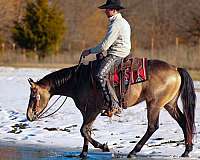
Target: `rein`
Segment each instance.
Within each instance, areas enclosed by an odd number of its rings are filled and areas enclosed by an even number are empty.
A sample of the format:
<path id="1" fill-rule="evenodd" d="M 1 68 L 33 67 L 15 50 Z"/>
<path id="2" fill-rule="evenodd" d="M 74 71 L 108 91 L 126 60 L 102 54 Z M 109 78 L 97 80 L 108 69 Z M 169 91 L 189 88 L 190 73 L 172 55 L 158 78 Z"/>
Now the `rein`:
<path id="1" fill-rule="evenodd" d="M 50 107 L 43 112 L 38 116 L 38 120 L 39 119 L 45 118 L 51 116 L 61 109 L 62 105 L 63 106 L 67 99 L 67 97 L 66 97 L 60 106 L 61 107 L 59 107 L 53 112 L 45 116 L 42 116 L 49 111 L 57 102 L 61 97 L 62 96 L 59 96 Z"/>
<path id="2" fill-rule="evenodd" d="M 84 59 L 85 57 L 81 55 L 79 61 L 77 68 L 75 70 L 76 73 L 79 68 L 80 68 L 83 57 Z"/>
<path id="3" fill-rule="evenodd" d="M 52 104 L 52 105 L 43 112 L 42 113 L 38 115 L 38 119 L 46 118 L 51 116 L 60 110 L 62 106 L 63 106 L 67 99 L 67 97 L 66 97 L 60 106 L 53 112 L 45 116 L 43 115 L 46 113 L 53 107 L 62 96 L 59 96 Z M 84 58 L 81 54 L 79 61 L 79 62 L 77 67 L 75 71 L 76 73 L 79 68 L 81 64 L 82 58 Z M 37 102 L 38 103 L 39 103 L 40 97 L 39 93 L 37 96 L 38 97 Z"/>

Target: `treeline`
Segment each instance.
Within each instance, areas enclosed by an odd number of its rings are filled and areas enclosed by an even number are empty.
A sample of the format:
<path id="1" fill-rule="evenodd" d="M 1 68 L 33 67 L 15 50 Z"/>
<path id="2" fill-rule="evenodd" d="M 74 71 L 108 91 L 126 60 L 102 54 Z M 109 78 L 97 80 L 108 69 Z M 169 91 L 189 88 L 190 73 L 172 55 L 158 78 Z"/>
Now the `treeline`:
<path id="1" fill-rule="evenodd" d="M 158 44 L 155 44 L 157 48 L 161 48 L 165 47 L 169 45 L 174 45 L 176 37 L 179 37 L 183 43 L 188 44 L 197 44 L 200 36 L 200 11 L 200 0 L 175 0 L 171 1 L 167 0 L 122 0 L 123 4 L 127 9 L 123 11 L 123 14 L 130 23 L 133 31 L 132 34 L 132 40 L 136 39 L 139 47 L 146 48 L 151 48 L 151 40 L 153 37 Z M 76 0 L 75 2 L 72 0 L 60 0 L 60 3 L 65 13 L 65 16 L 69 26 L 69 33 L 66 39 L 70 41 L 71 40 L 83 40 L 89 45 L 94 44 L 99 41 L 103 35 L 107 20 L 101 10 L 96 9 L 100 4 L 104 3 L 104 0 L 96 0 L 94 4 L 94 0 L 87 0 L 83 2 L 82 0 Z"/>
<path id="2" fill-rule="evenodd" d="M 155 50 L 164 50 L 165 48 L 176 47 L 176 41 L 178 37 L 178 46 L 183 45 L 187 47 L 195 47 L 200 45 L 200 0 L 175 0 L 171 1 L 167 0 L 122 0 L 123 5 L 127 8 L 121 12 L 130 23 L 132 30 L 132 37 L 133 53 L 135 48 L 145 50 L 152 50 L 152 40 L 154 41 L 153 46 Z M 66 27 L 63 37 L 64 37 L 59 53 L 74 54 L 79 54 L 85 48 L 93 46 L 101 40 L 106 30 L 107 23 L 107 19 L 102 10 L 97 9 L 97 7 L 106 2 L 104 0 L 49 0 L 49 5 L 56 4 L 64 15 L 64 19 Z M 12 30 L 16 21 L 20 22 L 26 14 L 27 2 L 38 0 L 10 0 L 8 1 L 0 1 L 0 43 L 8 43 L 12 44 L 14 43 Z M 156 52 L 154 50 L 154 55 L 155 57 Z M 196 56 L 199 54 L 197 51 Z"/>

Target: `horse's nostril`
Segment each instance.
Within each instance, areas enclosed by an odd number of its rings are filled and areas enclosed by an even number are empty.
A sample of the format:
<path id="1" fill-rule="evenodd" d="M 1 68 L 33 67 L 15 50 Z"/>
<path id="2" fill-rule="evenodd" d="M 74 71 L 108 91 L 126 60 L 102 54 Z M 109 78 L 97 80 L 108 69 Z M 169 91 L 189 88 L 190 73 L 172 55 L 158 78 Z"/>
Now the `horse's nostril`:
<path id="1" fill-rule="evenodd" d="M 33 117 L 31 117 L 27 115 L 28 122 L 29 121 L 34 121 Z"/>
<path id="2" fill-rule="evenodd" d="M 36 118 L 37 117 L 36 112 L 30 109 L 30 110 L 27 111 L 27 119 L 30 121 L 34 121 Z"/>
<path id="3" fill-rule="evenodd" d="M 32 117 L 27 116 L 27 119 L 32 122 L 36 120 L 37 120 L 37 116 L 33 115 Z"/>

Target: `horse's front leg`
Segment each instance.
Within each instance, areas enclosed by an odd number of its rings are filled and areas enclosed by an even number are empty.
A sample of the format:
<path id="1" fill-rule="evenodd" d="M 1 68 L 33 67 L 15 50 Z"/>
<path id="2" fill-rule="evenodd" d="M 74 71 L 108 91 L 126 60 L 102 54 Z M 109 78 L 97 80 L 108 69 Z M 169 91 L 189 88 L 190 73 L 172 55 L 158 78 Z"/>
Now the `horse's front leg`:
<path id="1" fill-rule="evenodd" d="M 82 151 L 80 155 L 81 158 L 83 158 L 87 157 L 88 150 L 88 146 L 89 140 L 88 142 L 87 138 L 84 138 L 84 143 Z"/>
<path id="2" fill-rule="evenodd" d="M 88 150 L 88 142 L 90 142 L 95 148 L 99 148 L 104 152 L 109 152 L 109 148 L 108 148 L 107 144 L 102 144 L 95 140 L 91 137 L 91 127 L 94 121 L 99 113 L 93 112 L 92 114 L 90 113 L 89 115 L 85 116 L 83 124 L 80 131 L 82 136 L 84 137 L 84 143 L 82 153 L 80 155 L 82 158 L 87 156 Z"/>
<path id="3" fill-rule="evenodd" d="M 89 129 L 87 124 L 84 124 L 81 128 L 81 133 L 84 138 L 84 142 L 83 151 L 86 151 L 88 147 L 88 140 L 95 148 L 99 148 L 103 150 L 102 151 L 106 152 L 110 152 L 109 151 L 107 144 L 102 144 L 92 138 L 91 139 L 91 134 L 89 133 L 91 129 L 90 127 Z"/>

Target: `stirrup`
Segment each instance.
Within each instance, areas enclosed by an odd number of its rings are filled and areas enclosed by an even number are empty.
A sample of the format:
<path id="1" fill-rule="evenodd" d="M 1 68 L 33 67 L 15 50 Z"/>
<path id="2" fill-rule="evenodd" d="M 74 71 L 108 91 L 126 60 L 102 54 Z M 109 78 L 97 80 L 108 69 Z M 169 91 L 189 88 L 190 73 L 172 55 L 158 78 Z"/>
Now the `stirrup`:
<path id="1" fill-rule="evenodd" d="M 102 115 L 100 116 L 104 116 L 111 117 L 113 116 L 113 114 L 110 110 L 106 110 L 100 114 Z"/>
<path id="2" fill-rule="evenodd" d="M 106 110 L 100 114 L 102 115 L 100 116 L 105 116 L 112 117 L 114 115 L 119 116 L 119 115 L 122 111 L 121 112 L 121 108 L 115 108 L 111 110 Z"/>

